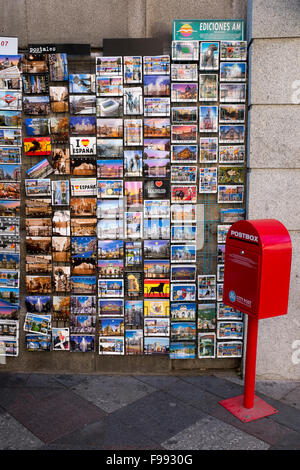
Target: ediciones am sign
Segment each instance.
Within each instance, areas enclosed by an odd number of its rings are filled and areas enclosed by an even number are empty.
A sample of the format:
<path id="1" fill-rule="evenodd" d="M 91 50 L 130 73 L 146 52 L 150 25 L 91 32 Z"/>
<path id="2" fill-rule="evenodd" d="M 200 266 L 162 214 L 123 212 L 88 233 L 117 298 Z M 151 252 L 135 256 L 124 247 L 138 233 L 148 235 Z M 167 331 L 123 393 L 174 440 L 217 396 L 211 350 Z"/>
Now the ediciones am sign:
<path id="1" fill-rule="evenodd" d="M 244 36 L 245 24 L 244 20 L 173 20 L 173 39 L 178 41 L 197 40 L 201 41 L 210 40 L 218 41 L 219 40 L 244 40 Z"/>

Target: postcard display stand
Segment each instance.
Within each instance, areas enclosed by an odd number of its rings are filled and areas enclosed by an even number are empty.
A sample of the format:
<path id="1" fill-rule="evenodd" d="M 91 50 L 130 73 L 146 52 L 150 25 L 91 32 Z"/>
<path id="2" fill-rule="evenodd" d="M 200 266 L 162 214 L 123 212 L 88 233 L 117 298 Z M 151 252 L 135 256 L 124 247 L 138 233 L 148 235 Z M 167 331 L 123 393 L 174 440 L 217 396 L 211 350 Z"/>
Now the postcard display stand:
<path id="1" fill-rule="evenodd" d="M 91 57 L 80 63 L 65 54 L 23 55 L 20 63 L 6 65 L 22 71 L 23 114 L 10 103 L 3 105 L 1 137 L 1 243 L 1 332 L 0 345 L 5 345 L 6 354 L 18 354 L 18 304 L 19 234 L 18 230 L 20 170 L 21 125 L 23 125 L 23 163 L 22 185 L 21 226 L 25 234 L 22 238 L 21 283 L 24 287 L 24 320 L 22 330 L 27 351 L 93 352 L 100 355 L 159 355 L 175 359 L 239 358 L 242 354 L 243 318 L 241 313 L 222 303 L 222 288 L 226 234 L 231 223 L 244 218 L 245 152 L 246 42 L 226 42 L 172 41 L 172 56 L 138 57 Z M 21 103 L 21 89 L 13 82 L 2 82 L 0 70 L 0 84 L 8 86 L 1 94 L 9 93 Z M 5 59 L 1 58 L 1 69 L 5 68 Z"/>

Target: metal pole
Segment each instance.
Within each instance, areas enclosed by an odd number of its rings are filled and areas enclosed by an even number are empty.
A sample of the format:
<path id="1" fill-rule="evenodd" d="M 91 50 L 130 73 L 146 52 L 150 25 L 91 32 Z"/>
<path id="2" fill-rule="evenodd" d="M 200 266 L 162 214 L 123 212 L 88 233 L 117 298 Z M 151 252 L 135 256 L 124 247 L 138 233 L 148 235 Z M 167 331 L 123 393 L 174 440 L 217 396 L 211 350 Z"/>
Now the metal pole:
<path id="1" fill-rule="evenodd" d="M 249 315 L 248 318 L 247 346 L 246 353 L 245 379 L 244 388 L 244 407 L 248 409 L 253 408 L 254 404 L 255 385 L 256 365 L 257 348 L 258 326 L 258 319 Z"/>

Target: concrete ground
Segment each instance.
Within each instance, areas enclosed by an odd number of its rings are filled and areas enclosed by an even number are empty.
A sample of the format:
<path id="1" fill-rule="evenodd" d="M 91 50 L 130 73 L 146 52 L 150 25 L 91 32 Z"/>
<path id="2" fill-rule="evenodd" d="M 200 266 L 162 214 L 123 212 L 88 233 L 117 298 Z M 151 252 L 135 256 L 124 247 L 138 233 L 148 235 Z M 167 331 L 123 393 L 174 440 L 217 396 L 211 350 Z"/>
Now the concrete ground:
<path id="1" fill-rule="evenodd" d="M 235 376 L 227 374 L 203 375 L 152 376 L 132 375 L 63 375 L 10 373 L 0 372 L 0 449 L 21 450 L 90 450 L 94 449 L 117 450 L 166 450 L 264 450 L 277 449 L 283 450 L 300 449 L 300 382 L 257 381 L 256 394 L 278 410 L 279 414 L 244 424 L 217 403 L 222 399 L 240 395 L 243 391 L 243 382 Z"/>

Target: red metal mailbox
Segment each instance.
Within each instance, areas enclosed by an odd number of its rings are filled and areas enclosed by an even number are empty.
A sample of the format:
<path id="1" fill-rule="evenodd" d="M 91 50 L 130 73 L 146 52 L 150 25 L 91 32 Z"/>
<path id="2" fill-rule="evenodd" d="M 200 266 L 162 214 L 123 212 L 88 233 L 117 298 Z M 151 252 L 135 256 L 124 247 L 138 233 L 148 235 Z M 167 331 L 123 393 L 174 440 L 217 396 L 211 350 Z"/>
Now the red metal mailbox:
<path id="1" fill-rule="evenodd" d="M 244 393 L 245 394 L 221 401 L 220 404 L 242 421 L 247 422 L 277 413 L 275 409 L 255 395 L 255 380 L 257 345 L 258 325 L 260 319 L 287 314 L 292 250 L 291 240 L 287 230 L 282 223 L 274 219 L 262 219 L 264 220 L 239 221 L 233 224 L 228 231 L 226 240 L 223 295 L 223 303 L 249 315 L 248 322 Z"/>

